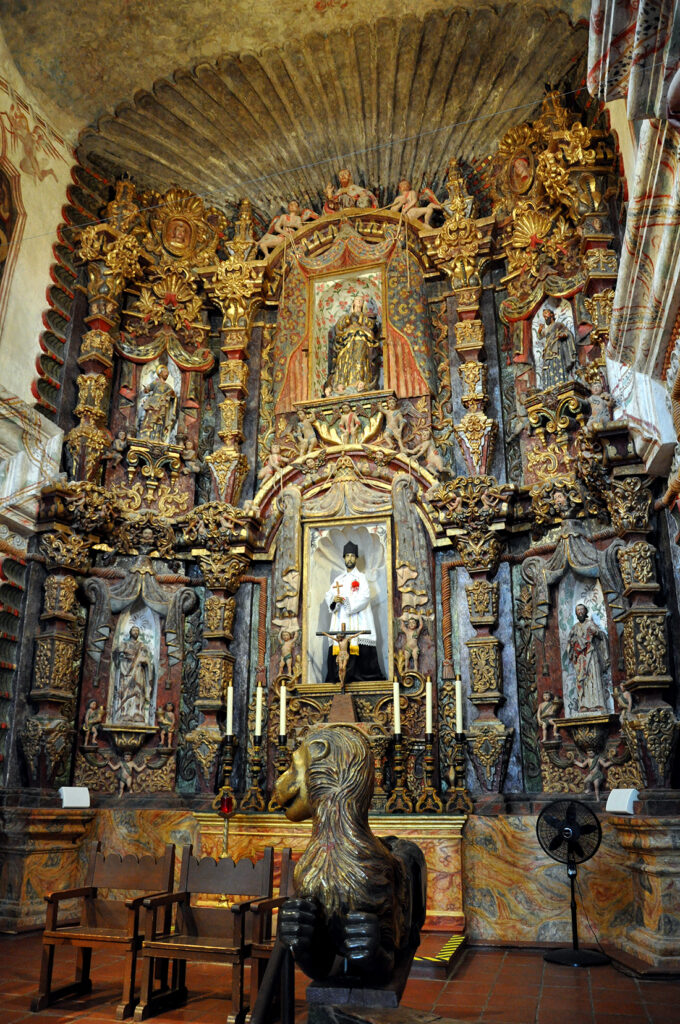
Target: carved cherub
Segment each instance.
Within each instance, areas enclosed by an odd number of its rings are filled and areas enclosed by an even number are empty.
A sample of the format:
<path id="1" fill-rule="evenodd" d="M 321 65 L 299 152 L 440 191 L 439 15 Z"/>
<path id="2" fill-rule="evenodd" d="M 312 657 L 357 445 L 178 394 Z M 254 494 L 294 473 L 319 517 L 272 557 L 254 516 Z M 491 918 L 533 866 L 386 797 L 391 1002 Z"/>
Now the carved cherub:
<path id="1" fill-rule="evenodd" d="M 341 415 L 338 421 L 338 428 L 341 439 L 341 443 L 346 444 L 356 443 L 360 440 L 361 424 L 359 419 L 352 409 L 349 403 L 344 403 L 341 408 Z"/>
<path id="2" fill-rule="evenodd" d="M 549 737 L 549 731 L 551 728 L 555 738 L 555 720 L 563 703 L 561 699 L 553 694 L 550 690 L 546 690 L 543 695 L 543 699 L 539 704 L 537 710 L 537 720 L 541 730 L 543 742 L 547 742 Z"/>
<path id="3" fill-rule="evenodd" d="M 412 663 L 413 671 L 418 672 L 419 652 L 419 637 L 424 625 L 423 616 L 408 611 L 400 617 L 401 627 L 405 640 L 401 653 L 402 657 L 402 664 L 401 673 L 409 671 L 409 663 Z"/>
<path id="4" fill-rule="evenodd" d="M 158 708 L 156 714 L 157 722 L 160 728 L 160 746 L 171 747 L 176 727 L 176 718 L 174 702 L 167 702 L 163 708 Z"/>
<path id="5" fill-rule="evenodd" d="M 280 644 L 280 654 L 278 675 L 292 675 L 294 649 L 299 631 L 298 629 L 282 629 L 279 634 Z"/>
<path id="6" fill-rule="evenodd" d="M 265 260 L 270 254 L 285 238 L 292 239 L 306 221 L 318 219 L 318 215 L 310 209 L 301 210 L 300 205 L 295 199 L 288 202 L 287 213 L 283 213 L 273 219 L 270 224 L 268 230 L 259 241 L 258 248 Z"/>
<path id="7" fill-rule="evenodd" d="M 298 442 L 298 456 L 302 457 L 306 456 L 318 446 L 318 439 L 313 425 L 312 414 L 307 410 L 301 409 L 298 413 L 298 417 L 299 423 L 295 431 L 295 436 Z"/>
<path id="8" fill-rule="evenodd" d="M 389 208 L 398 212 L 402 212 L 405 217 L 412 222 L 416 222 L 422 219 L 427 226 L 431 226 L 431 219 L 435 209 L 440 209 L 441 205 L 431 191 L 427 189 L 421 191 L 420 195 L 412 188 L 411 183 L 408 179 L 402 179 L 398 185 L 398 194 L 391 204 Z M 417 205 L 421 200 L 425 200 L 426 205 Z"/>
<path id="9" fill-rule="evenodd" d="M 606 781 L 606 777 L 603 769 L 610 768 L 613 762 L 606 760 L 602 753 L 597 752 L 591 748 L 586 748 L 586 759 L 582 761 L 574 760 L 573 764 L 580 768 L 587 769 L 587 773 L 584 779 L 584 792 L 589 792 L 594 791 L 595 799 L 600 800 L 600 788 L 602 783 Z"/>
<path id="10" fill-rule="evenodd" d="M 84 745 L 92 745 L 96 744 L 101 725 L 104 720 L 105 714 L 105 708 L 101 705 L 98 706 L 96 700 L 91 700 L 85 713 L 81 727 L 84 734 Z"/>
<path id="11" fill-rule="evenodd" d="M 105 760 L 103 765 L 118 773 L 118 797 L 120 798 L 126 790 L 131 793 L 134 775 L 142 773 L 146 769 L 146 764 L 140 765 L 133 760 L 133 754 L 127 750 L 119 761 Z"/>
<path id="12" fill-rule="evenodd" d="M 261 485 L 272 477 L 278 472 L 283 470 L 287 464 L 287 460 L 281 453 L 281 445 L 277 442 L 272 442 L 271 449 L 266 462 L 259 471 L 258 478 Z"/>
<path id="13" fill-rule="evenodd" d="M 615 686 L 613 693 L 621 714 L 630 713 L 633 709 L 633 696 L 626 687 L 626 683 L 623 683 L 619 686 Z"/>
<path id="14" fill-rule="evenodd" d="M 391 446 L 394 444 L 400 452 L 405 452 L 405 447 L 403 437 L 403 433 L 408 424 L 406 418 L 398 407 L 396 397 L 390 396 L 383 407 L 385 418 L 385 425 L 383 433 L 383 441 Z"/>
<path id="15" fill-rule="evenodd" d="M 440 476 L 451 476 L 451 470 L 444 460 L 436 447 L 429 428 L 423 440 L 409 451 L 409 457 L 420 458 L 424 460 L 425 466 L 433 475 Z"/>
<path id="16" fill-rule="evenodd" d="M 603 427 L 610 422 L 611 418 L 613 403 L 612 396 L 604 390 L 604 385 L 600 379 L 595 379 L 591 385 L 591 395 L 589 399 L 590 410 L 591 410 L 589 418 L 586 424 L 586 428 L 591 432 L 597 428 Z"/>
<path id="17" fill-rule="evenodd" d="M 181 453 L 181 457 L 183 464 L 181 472 L 186 475 L 197 473 L 201 472 L 202 463 L 192 442 L 187 438 L 185 441 L 183 450 Z"/>
<path id="18" fill-rule="evenodd" d="M 120 429 L 113 440 L 110 447 L 104 457 L 110 461 L 112 468 L 117 467 L 122 460 L 128 443 L 127 434 L 124 429 Z"/>

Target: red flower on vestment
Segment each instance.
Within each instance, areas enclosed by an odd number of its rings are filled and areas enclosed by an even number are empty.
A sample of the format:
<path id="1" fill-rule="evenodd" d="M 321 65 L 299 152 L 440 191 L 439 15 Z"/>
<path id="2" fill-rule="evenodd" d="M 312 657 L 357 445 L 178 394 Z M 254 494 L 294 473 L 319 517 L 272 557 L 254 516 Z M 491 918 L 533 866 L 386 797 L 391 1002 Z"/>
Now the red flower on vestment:
<path id="1" fill-rule="evenodd" d="M 360 584 L 358 580 L 353 580 L 351 584 L 351 590 L 354 591 L 358 590 L 360 588 Z"/>

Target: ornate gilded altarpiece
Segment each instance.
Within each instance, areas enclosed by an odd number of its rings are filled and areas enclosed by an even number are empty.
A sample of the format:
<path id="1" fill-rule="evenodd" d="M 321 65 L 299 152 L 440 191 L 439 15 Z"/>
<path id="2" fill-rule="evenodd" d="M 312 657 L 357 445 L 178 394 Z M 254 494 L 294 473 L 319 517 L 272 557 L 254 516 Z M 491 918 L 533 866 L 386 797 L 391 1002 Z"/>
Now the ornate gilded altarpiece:
<path id="1" fill-rule="evenodd" d="M 568 109 L 550 92 L 537 119 L 513 128 L 473 176 L 451 160 L 446 196 L 405 190 L 386 208 L 346 171 L 315 209 L 276 217 L 269 228 L 246 199 L 230 217 L 179 187 L 158 196 L 120 180 L 99 224 L 83 229 L 78 250 L 87 305 L 77 338 L 78 400 L 66 440 L 66 481 L 43 491 L 40 514 L 41 619 L 36 635 L 31 704 L 21 737 L 25 774 L 32 785 L 86 784 L 104 804 L 183 795 L 199 808 L 267 812 L 274 780 L 309 725 L 332 717 L 355 718 L 366 729 L 376 754 L 376 811 L 418 815 L 500 810 L 508 791 L 601 794 L 614 786 L 667 787 L 678 725 L 667 697 L 671 680 L 665 610 L 659 600 L 652 491 L 608 391 L 604 354 L 617 270 L 619 179 L 614 141 L 603 120 Z M 366 587 L 374 627 L 361 620 L 350 640 L 334 631 L 333 593 L 339 596 L 348 545 L 356 549 L 352 587 Z M 372 670 L 341 669 L 342 655 L 378 659 Z M 461 676 L 462 732 L 456 722 L 456 674 Z"/>

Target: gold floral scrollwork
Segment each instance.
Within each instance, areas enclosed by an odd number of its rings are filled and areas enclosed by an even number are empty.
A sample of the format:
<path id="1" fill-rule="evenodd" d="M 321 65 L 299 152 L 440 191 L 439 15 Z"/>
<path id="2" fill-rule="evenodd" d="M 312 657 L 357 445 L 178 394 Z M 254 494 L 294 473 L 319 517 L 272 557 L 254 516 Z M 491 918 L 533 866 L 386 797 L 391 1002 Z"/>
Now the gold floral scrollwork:
<path id="1" fill-rule="evenodd" d="M 224 737 L 218 730 L 205 727 L 197 727 L 186 734 L 185 741 L 193 753 L 198 767 L 205 782 L 209 784 L 213 781 L 217 765 L 218 754 Z"/>
<path id="2" fill-rule="evenodd" d="M 667 648 L 665 630 L 665 611 L 656 607 L 644 609 L 631 608 L 624 614 L 623 643 L 624 662 L 629 690 L 641 685 L 664 685 L 670 681 L 667 665 Z"/>
<path id="3" fill-rule="evenodd" d="M 52 635 L 37 638 L 35 651 L 33 695 L 37 692 L 49 692 L 58 694 L 61 699 L 68 699 L 74 695 L 77 685 L 76 669 L 77 641 L 74 637 Z"/>
<path id="4" fill-rule="evenodd" d="M 612 314 L 615 293 L 613 289 L 607 289 L 584 299 L 585 304 L 593 323 L 593 331 L 591 335 L 593 341 L 600 340 L 608 335 Z"/>
<path id="5" fill-rule="evenodd" d="M 178 330 L 184 327 L 187 322 L 191 324 L 200 320 L 200 312 L 203 299 L 197 294 L 195 284 L 187 279 L 186 274 L 169 269 L 159 278 L 152 283 L 143 285 L 141 289 L 139 298 L 132 308 L 146 323 L 157 325 L 171 319 L 173 327 Z"/>
<path id="6" fill-rule="evenodd" d="M 585 263 L 591 277 L 612 277 L 616 278 L 618 274 L 618 261 L 616 253 L 612 250 L 597 248 L 593 248 L 588 250 L 585 254 Z"/>
<path id="7" fill-rule="evenodd" d="M 539 445 L 530 450 L 527 455 L 527 464 L 530 471 L 541 481 L 548 481 L 552 479 L 558 471 L 560 463 L 560 450 L 554 445 L 548 445 L 546 448 Z"/>
<path id="8" fill-rule="evenodd" d="M 230 674 L 229 670 L 230 660 L 223 651 L 204 651 L 199 654 L 199 672 L 198 701 L 203 702 L 209 702 L 213 704 L 220 704 L 224 702 L 226 685 Z"/>
<path id="9" fill-rule="evenodd" d="M 69 722 L 62 718 L 38 714 L 27 719 L 20 734 L 20 741 L 29 775 L 35 785 L 45 784 L 40 778 L 40 759 L 44 758 L 46 774 L 50 784 L 54 785 L 63 774 L 68 774 L 68 763 L 74 731 Z"/>
<path id="10" fill-rule="evenodd" d="M 500 720 L 482 721 L 478 719 L 471 725 L 468 737 L 468 746 L 475 771 L 482 787 L 487 791 L 500 791 L 506 771 L 508 758 L 515 729 L 507 728 Z"/>
<path id="11" fill-rule="evenodd" d="M 626 592 L 638 589 L 658 589 L 655 579 L 654 556 L 655 549 L 645 541 L 638 541 L 626 547 L 617 549 L 617 556 Z"/>
<path id="12" fill-rule="evenodd" d="M 40 546 L 46 560 L 47 569 L 62 568 L 78 572 L 86 572 L 89 568 L 90 544 L 87 539 L 69 531 L 45 534 L 41 539 Z"/>
<path id="13" fill-rule="evenodd" d="M 610 482 L 610 486 L 604 495 L 611 519 L 613 527 L 620 536 L 628 532 L 647 531 L 649 527 L 649 519 L 652 507 L 652 495 L 643 477 L 637 476 L 613 477 Z"/>
<path id="14" fill-rule="evenodd" d="M 498 427 L 496 420 L 490 418 L 480 411 L 472 411 L 465 414 L 460 423 L 453 426 L 453 430 L 464 458 L 472 474 L 482 474 L 492 459 Z"/>
<path id="15" fill-rule="evenodd" d="M 225 327 L 247 326 L 254 309 L 257 295 L 261 289 L 262 284 L 263 268 L 254 263 L 232 257 L 220 262 L 212 272 L 206 284 L 206 289 L 216 300 L 223 312 Z"/>
<path id="16" fill-rule="evenodd" d="M 243 575 L 251 562 L 247 557 L 233 554 L 210 553 L 212 554 L 201 555 L 199 560 L 201 569 L 203 573 L 206 585 L 210 590 L 227 590 L 233 594 L 238 590 Z"/>
<path id="17" fill-rule="evenodd" d="M 216 480 L 220 494 L 225 500 L 237 501 L 248 473 L 249 467 L 247 456 L 230 447 L 225 446 L 206 456 L 205 461 L 212 471 Z"/>
<path id="18" fill-rule="evenodd" d="M 483 636 L 465 642 L 469 652 L 471 690 L 469 699 L 473 703 L 487 703 L 491 701 L 497 701 L 502 698 L 502 686 L 500 652 L 500 641 L 494 636 Z"/>
<path id="19" fill-rule="evenodd" d="M 460 354 L 470 352 L 476 352 L 481 351 L 484 346 L 485 334 L 483 322 L 476 319 L 474 320 L 459 320 L 455 325 L 455 336 L 456 340 L 455 345 L 456 351 Z"/>
<path id="20" fill-rule="evenodd" d="M 574 480 L 567 477 L 561 476 L 536 485 L 531 488 L 532 511 L 535 521 L 538 525 L 547 525 L 562 521 L 566 518 L 571 518 L 584 515 L 583 500 L 578 484 Z"/>
<path id="21" fill-rule="evenodd" d="M 225 390 L 231 388 L 236 388 L 248 395 L 247 385 L 249 374 L 249 368 L 247 363 L 241 360 L 235 359 L 227 359 L 222 361 L 220 368 L 220 389 Z"/>
<path id="22" fill-rule="evenodd" d="M 669 785 L 672 763 L 672 757 L 677 740 L 679 724 L 671 707 L 663 704 L 648 710 L 638 709 L 634 712 L 623 717 L 621 721 L 623 733 L 631 753 L 639 768 L 643 783 L 646 788 L 659 788 Z"/>
<path id="23" fill-rule="evenodd" d="M 474 361 L 459 364 L 459 374 L 464 385 L 464 389 L 461 399 L 463 405 L 476 411 L 481 411 L 487 399 L 487 369 L 486 364 Z"/>
<path id="24" fill-rule="evenodd" d="M 45 581 L 44 590 L 44 616 L 71 616 L 76 607 L 76 592 L 78 584 L 74 576 L 49 575 Z"/>
<path id="25" fill-rule="evenodd" d="M 236 606 L 235 598 L 224 598 L 217 596 L 208 596 L 205 601 L 204 622 L 204 631 L 205 635 L 225 637 L 231 639 Z"/>
<path id="26" fill-rule="evenodd" d="M 495 625 L 498 621 L 499 589 L 498 583 L 479 579 L 465 586 L 471 624 L 476 628 Z"/>
<path id="27" fill-rule="evenodd" d="M 89 360 L 94 360 L 110 368 L 113 364 L 113 341 L 108 333 L 97 329 L 86 332 L 81 339 L 80 351 L 77 364 L 82 365 Z"/>

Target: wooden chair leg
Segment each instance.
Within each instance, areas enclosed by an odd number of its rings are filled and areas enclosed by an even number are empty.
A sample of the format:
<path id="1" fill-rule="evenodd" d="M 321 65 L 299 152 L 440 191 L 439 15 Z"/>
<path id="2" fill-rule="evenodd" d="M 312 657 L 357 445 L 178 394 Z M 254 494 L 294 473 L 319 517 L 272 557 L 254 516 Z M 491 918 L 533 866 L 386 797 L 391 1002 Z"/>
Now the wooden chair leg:
<path id="1" fill-rule="evenodd" d="M 151 956 L 142 955 L 140 987 L 140 999 L 135 1011 L 135 1020 L 144 1020 L 148 1014 L 146 1012 L 146 1007 L 152 1002 L 155 971 L 155 965 L 159 962 Z"/>
<path id="2" fill-rule="evenodd" d="M 240 956 L 236 963 L 232 964 L 232 987 L 231 996 L 232 1012 L 228 1020 L 234 1020 L 235 1024 L 244 1024 L 245 1019 L 244 996 L 244 961 Z"/>
<path id="3" fill-rule="evenodd" d="M 31 1008 L 32 1012 L 37 1012 L 46 1008 L 50 1004 L 51 988 L 55 951 L 55 946 L 52 944 L 43 943 L 41 962 L 41 967 L 38 991 L 37 995 L 32 999 Z"/>
<path id="4" fill-rule="evenodd" d="M 135 1007 L 135 991 L 136 963 L 137 951 L 133 949 L 129 951 L 125 959 L 124 972 L 124 984 L 122 998 L 116 1009 L 116 1020 L 122 1020 L 132 1015 Z"/>
<path id="5" fill-rule="evenodd" d="M 92 986 L 90 979 L 90 972 L 92 953 L 92 947 L 78 947 L 76 955 L 76 984 L 82 986 L 82 992 L 91 992 Z"/>

